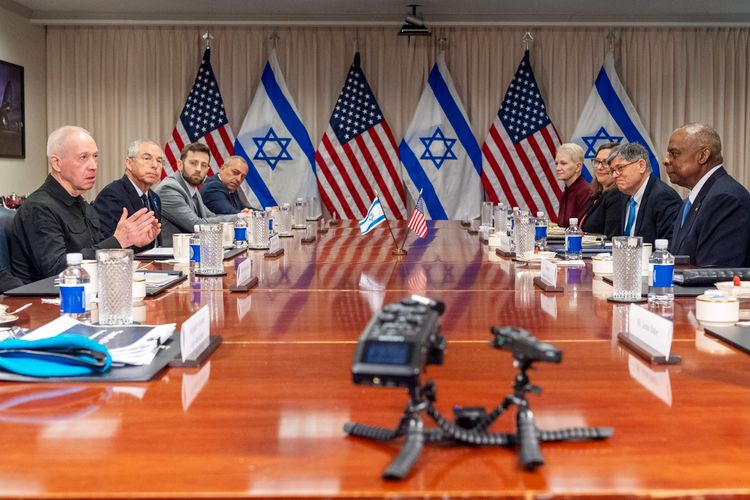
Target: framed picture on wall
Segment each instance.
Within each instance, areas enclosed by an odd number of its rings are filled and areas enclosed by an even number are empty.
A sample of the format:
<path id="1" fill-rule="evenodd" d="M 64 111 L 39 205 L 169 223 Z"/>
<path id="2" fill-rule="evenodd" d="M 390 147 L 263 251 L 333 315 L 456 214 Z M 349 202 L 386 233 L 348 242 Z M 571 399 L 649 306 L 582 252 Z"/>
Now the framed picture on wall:
<path id="1" fill-rule="evenodd" d="M 0 60 L 0 157 L 13 158 L 25 158 L 25 122 L 24 99 L 24 67 Z"/>

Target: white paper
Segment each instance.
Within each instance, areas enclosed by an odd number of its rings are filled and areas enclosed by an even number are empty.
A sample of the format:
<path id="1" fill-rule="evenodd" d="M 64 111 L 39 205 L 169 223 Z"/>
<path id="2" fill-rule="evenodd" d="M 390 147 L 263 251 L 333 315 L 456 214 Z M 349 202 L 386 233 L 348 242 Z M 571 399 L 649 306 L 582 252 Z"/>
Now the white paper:
<path id="1" fill-rule="evenodd" d="M 237 266 L 236 282 L 239 287 L 246 284 L 251 280 L 252 276 L 252 259 L 246 258 Z"/>
<path id="2" fill-rule="evenodd" d="M 162 257 L 173 257 L 173 247 L 159 247 L 153 248 L 139 253 L 138 256 Z"/>
<path id="3" fill-rule="evenodd" d="M 673 323 L 667 319 L 657 314 L 653 313 L 642 307 L 631 303 L 628 313 L 628 324 L 629 334 L 653 349 L 659 354 L 669 358 L 673 333 Z"/>
<path id="4" fill-rule="evenodd" d="M 551 287 L 557 287 L 557 265 L 554 261 L 548 260 L 542 260 L 541 263 L 541 280 Z"/>
<path id="5" fill-rule="evenodd" d="M 194 359 L 209 344 L 210 330 L 210 317 L 208 305 L 205 305 L 195 313 L 182 323 L 180 332 L 181 354 L 183 363 L 189 359 Z"/>
<path id="6" fill-rule="evenodd" d="M 269 253 L 273 253 L 279 250 L 280 248 L 280 238 L 278 234 L 278 233 L 272 236 L 269 240 Z"/>

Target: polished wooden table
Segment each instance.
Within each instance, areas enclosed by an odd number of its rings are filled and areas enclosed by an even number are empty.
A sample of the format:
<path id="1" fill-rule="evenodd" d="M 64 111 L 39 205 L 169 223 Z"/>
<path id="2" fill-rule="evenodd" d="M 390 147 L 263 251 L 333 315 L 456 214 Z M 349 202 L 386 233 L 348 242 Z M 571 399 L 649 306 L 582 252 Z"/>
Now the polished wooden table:
<path id="1" fill-rule="evenodd" d="M 361 237 L 353 224 L 335 228 L 304 245 L 299 236 L 281 241 L 286 253 L 277 259 L 264 258 L 261 251 L 247 252 L 260 279 L 258 288 L 239 294 L 228 292 L 237 262 L 226 261 L 226 278 L 193 278 L 135 308 L 136 317 L 150 323 L 181 322 L 203 305 L 210 305 L 212 330 L 225 341 L 201 369 L 167 371 L 149 384 L 1 384 L 0 392 L 0 495 L 12 497 L 159 498 L 458 496 L 538 497 L 599 496 L 750 496 L 750 357 L 706 336 L 695 318 L 694 299 L 677 298 L 672 312 L 675 328 L 673 351 L 683 357 L 682 364 L 666 368 L 649 366 L 616 341 L 616 334 L 625 327 L 626 307 L 606 302 L 610 288 L 586 269 L 560 269 L 558 279 L 566 290 L 560 294 L 543 293 L 531 283 L 540 270 L 500 258 L 454 222 L 431 223 L 428 238 L 408 244 L 409 255 L 394 258 L 385 226 Z M 348 420 L 394 428 L 408 399 L 404 390 L 358 386 L 351 383 L 351 359 L 363 326 L 381 306 L 417 292 L 446 302 L 441 328 L 448 342 L 443 366 L 429 366 L 426 374 L 437 382 L 437 409 L 449 416 L 454 404 L 494 407 L 510 392 L 514 373 L 511 354 L 489 347 L 490 325 L 518 325 L 563 350 L 562 364 L 538 364 L 531 377 L 545 392 L 528 396 L 539 427 L 613 426 L 616 434 L 606 441 L 542 444 L 545 464 L 532 473 L 521 469 L 515 449 L 427 446 L 405 481 L 383 482 L 380 474 L 398 452 L 401 443 L 381 444 L 345 436 L 341 426 Z M 34 299 L 4 297 L 11 308 L 33 302 L 20 316 L 20 326 L 35 327 L 57 316 L 57 308 Z M 514 431 L 513 410 L 491 428 L 498 432 Z M 404 225 L 394 228 L 397 238 L 406 229 Z"/>

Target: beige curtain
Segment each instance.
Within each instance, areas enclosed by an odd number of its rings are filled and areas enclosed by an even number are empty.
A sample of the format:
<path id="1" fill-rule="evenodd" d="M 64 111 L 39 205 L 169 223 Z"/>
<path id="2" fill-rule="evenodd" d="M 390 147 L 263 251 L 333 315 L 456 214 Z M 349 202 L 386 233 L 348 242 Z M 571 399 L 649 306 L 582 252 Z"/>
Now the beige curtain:
<path id="1" fill-rule="evenodd" d="M 475 135 L 481 144 L 523 53 L 522 39 L 525 29 L 500 27 L 462 28 L 438 28 L 432 38 L 397 38 L 395 28 L 294 27 L 274 28 L 248 27 L 212 27 L 212 61 L 232 128 L 237 133 L 257 87 L 270 47 L 272 33 L 278 33 L 277 54 L 286 80 L 315 146 L 319 143 L 352 58 L 357 38 L 365 73 L 398 141 L 406 130 L 437 53 L 440 38 L 447 38 L 446 61 L 467 110 Z M 123 174 L 125 149 L 134 138 L 151 138 L 163 144 L 172 130 L 193 81 L 204 48 L 203 27 L 49 27 L 47 40 L 48 130 L 64 124 L 78 124 L 92 130 L 102 154 L 97 189 Z M 663 156 L 670 131 L 686 122 L 701 121 L 715 125 L 723 139 L 726 168 L 746 186 L 750 185 L 750 170 L 747 166 L 750 137 L 750 28 L 737 28 L 624 28 L 616 30 L 615 61 L 620 78 L 653 139 L 659 157 Z M 550 115 L 564 141 L 571 134 L 605 56 L 607 29 L 547 27 L 534 29 L 530 58 Z"/>

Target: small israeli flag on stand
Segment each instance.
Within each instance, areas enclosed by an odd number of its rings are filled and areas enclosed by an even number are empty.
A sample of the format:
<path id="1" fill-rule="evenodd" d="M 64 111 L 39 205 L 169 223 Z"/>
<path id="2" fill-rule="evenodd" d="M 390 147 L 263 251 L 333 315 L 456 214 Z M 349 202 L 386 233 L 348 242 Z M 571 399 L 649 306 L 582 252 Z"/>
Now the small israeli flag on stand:
<path id="1" fill-rule="evenodd" d="M 646 129 L 625 90 L 614 68 L 613 54 L 610 50 L 605 57 L 604 63 L 598 75 L 570 141 L 581 145 L 584 150 L 584 158 L 590 160 L 595 157 L 597 147 L 604 143 L 613 142 L 638 142 L 648 150 L 653 175 L 659 178 L 659 163 L 654 153 L 655 149 Z M 591 172 L 584 161 L 583 178 L 590 182 L 592 178 Z"/>
<path id="2" fill-rule="evenodd" d="M 367 214 L 363 220 L 358 223 L 362 234 L 366 234 L 376 227 L 378 225 L 386 220 L 382 206 L 378 197 L 376 196 L 369 208 Z"/>
<path id="3" fill-rule="evenodd" d="M 315 173 L 315 150 L 284 79 L 274 49 L 264 69 L 260 83 L 234 143 L 235 154 L 242 156 L 248 163 L 248 174 L 242 189 L 251 205 L 258 208 L 278 206 L 284 203 L 293 204 L 298 198 L 309 199 L 318 196 L 317 183 Z M 316 213 L 321 209 L 317 206 Z"/>
<path id="4" fill-rule="evenodd" d="M 401 161 L 407 174 L 404 179 L 413 199 L 417 199 L 419 192 L 423 190 L 424 203 L 430 219 L 458 219 L 475 218 L 479 216 L 482 197 L 481 175 L 482 163 L 482 154 L 446 65 L 442 52 L 431 71 L 411 123 L 399 147 Z"/>

